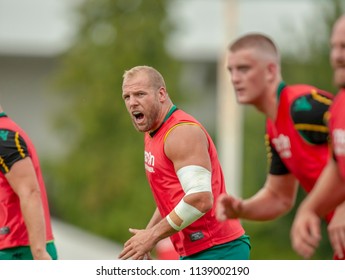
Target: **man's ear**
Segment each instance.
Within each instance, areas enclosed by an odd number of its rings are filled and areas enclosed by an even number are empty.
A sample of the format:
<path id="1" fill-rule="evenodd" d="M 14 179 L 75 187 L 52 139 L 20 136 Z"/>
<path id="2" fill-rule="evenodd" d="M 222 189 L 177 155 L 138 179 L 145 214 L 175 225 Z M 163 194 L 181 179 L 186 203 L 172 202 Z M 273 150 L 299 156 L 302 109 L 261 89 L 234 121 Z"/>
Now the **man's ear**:
<path id="1" fill-rule="evenodd" d="M 168 94 L 165 88 L 164 87 L 160 87 L 159 92 L 159 99 L 160 101 L 164 101 L 168 98 Z"/>
<path id="2" fill-rule="evenodd" d="M 269 63 L 267 67 L 267 71 L 268 75 L 267 77 L 269 81 L 273 81 L 275 80 L 277 76 L 277 72 L 279 71 L 278 66 L 277 64 L 273 63 Z"/>

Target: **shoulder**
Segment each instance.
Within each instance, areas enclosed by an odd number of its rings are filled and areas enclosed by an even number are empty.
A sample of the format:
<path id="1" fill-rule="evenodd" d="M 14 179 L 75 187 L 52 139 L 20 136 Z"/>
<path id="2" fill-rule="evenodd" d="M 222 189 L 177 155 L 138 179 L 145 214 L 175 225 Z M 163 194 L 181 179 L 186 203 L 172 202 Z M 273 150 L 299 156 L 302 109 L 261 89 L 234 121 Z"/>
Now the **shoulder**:
<path id="1" fill-rule="evenodd" d="M 6 129 L 0 128 L 0 148 L 6 147 L 9 146 L 18 146 L 22 144 L 25 144 L 25 141 L 21 134 L 20 135 L 19 131 L 8 129 Z"/>
<path id="2" fill-rule="evenodd" d="M 301 94 L 296 97 L 291 104 L 290 111 L 291 117 L 293 121 L 295 128 L 300 134 L 304 139 L 311 143 L 316 144 L 320 144 L 327 143 L 328 135 L 327 120 L 327 116 L 331 105 L 333 101 L 333 97 L 330 93 L 314 88 L 310 87 L 310 91 L 302 91 Z"/>
<path id="3" fill-rule="evenodd" d="M 190 140 L 194 141 L 198 138 L 202 137 L 203 138 L 206 136 L 205 132 L 201 125 L 195 122 L 191 121 L 184 121 L 176 124 L 171 127 L 167 132 L 165 136 L 165 142 L 170 141 L 170 142 L 175 141 L 190 141 Z"/>
<path id="4" fill-rule="evenodd" d="M 20 160 L 29 156 L 28 148 L 26 143 L 22 136 L 19 133 L 19 132 L 7 129 L 0 129 L 0 153 L 1 161 L 0 172 L 6 173 L 10 170 L 14 163 Z"/>
<path id="5" fill-rule="evenodd" d="M 182 153 L 186 152 L 199 146 L 209 146 L 208 139 L 206 133 L 202 127 L 198 124 L 193 122 L 183 122 L 178 124 L 171 128 L 165 136 L 164 143 L 165 150 L 168 154 L 170 150 L 174 152 L 179 151 Z"/>
<path id="6" fill-rule="evenodd" d="M 328 100 L 331 99 L 331 101 L 334 97 L 334 94 L 331 93 L 327 91 L 316 87 L 312 85 L 304 84 L 294 84 L 292 85 L 286 85 L 280 90 L 285 93 L 283 94 L 286 96 L 290 97 L 292 100 L 299 97 L 300 96 L 310 95 L 317 99 L 321 97 L 327 98 Z"/>
<path id="7" fill-rule="evenodd" d="M 300 92 L 291 102 L 290 111 L 292 118 L 295 123 L 306 122 L 315 122 L 313 121 L 319 122 L 321 116 L 321 121 L 324 122 L 323 115 L 328 111 L 331 104 L 333 100 L 333 96 L 326 92 L 319 90 L 315 88 L 311 88 L 308 91 L 304 90 Z"/>

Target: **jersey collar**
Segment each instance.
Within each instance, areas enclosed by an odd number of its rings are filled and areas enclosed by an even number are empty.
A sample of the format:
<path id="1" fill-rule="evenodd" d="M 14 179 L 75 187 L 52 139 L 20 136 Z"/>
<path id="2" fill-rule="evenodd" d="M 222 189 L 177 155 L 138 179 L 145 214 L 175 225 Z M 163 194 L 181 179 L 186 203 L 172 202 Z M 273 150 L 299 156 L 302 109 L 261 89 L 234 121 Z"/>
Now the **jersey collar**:
<path id="1" fill-rule="evenodd" d="M 280 97 L 282 90 L 286 87 L 286 83 L 283 81 L 281 81 L 278 87 L 277 92 L 277 98 L 279 101 Z"/>
<path id="2" fill-rule="evenodd" d="M 177 109 L 176 105 L 173 105 L 170 109 L 166 116 L 165 117 L 161 125 L 155 130 L 149 133 L 149 134 L 152 138 L 158 131 L 161 127 L 169 118 Z"/>

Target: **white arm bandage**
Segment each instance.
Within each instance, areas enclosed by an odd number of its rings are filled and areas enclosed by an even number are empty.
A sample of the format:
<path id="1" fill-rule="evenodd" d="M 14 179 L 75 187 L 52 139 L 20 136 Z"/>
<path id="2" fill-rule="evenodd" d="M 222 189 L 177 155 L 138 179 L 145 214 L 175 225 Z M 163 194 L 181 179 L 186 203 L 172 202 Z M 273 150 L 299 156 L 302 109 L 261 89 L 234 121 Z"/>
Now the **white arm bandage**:
<path id="1" fill-rule="evenodd" d="M 182 168 L 177 171 L 177 175 L 180 181 L 182 187 L 186 195 L 199 192 L 212 192 L 211 181 L 211 172 L 201 166 L 191 165 Z M 185 202 L 183 198 L 181 200 L 171 213 L 167 217 L 167 221 L 175 230 L 179 231 L 186 227 L 198 219 L 205 214 L 200 211 L 196 208 L 189 204 Z M 176 215 L 173 214 L 175 211 Z"/>
<path id="2" fill-rule="evenodd" d="M 211 172 L 205 168 L 200 166 L 194 165 L 191 165 L 183 167 L 177 171 L 177 175 L 183 189 L 186 194 L 187 195 L 192 193 L 203 192 L 207 191 L 212 192 L 211 181 Z"/>

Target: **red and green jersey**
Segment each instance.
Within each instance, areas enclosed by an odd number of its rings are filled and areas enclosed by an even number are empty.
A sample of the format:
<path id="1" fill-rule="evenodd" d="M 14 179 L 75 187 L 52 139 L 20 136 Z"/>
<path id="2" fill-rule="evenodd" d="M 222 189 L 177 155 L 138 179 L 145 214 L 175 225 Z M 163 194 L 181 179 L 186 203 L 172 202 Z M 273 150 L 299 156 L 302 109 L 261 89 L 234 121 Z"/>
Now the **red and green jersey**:
<path id="1" fill-rule="evenodd" d="M 266 122 L 266 139 L 271 149 L 271 153 L 269 155 L 271 159 L 270 173 L 275 175 L 291 173 L 295 176 L 304 190 L 308 193 L 311 191 L 327 161 L 330 155 L 329 151 L 328 130 L 325 120 L 326 114 L 332 101 L 333 95 L 311 86 L 307 85 L 296 85 L 288 86 L 283 83 L 279 86 L 278 95 L 278 111 L 275 121 L 268 119 Z"/>
<path id="2" fill-rule="evenodd" d="M 1 113 L 0 116 L 0 249 L 11 248 L 19 246 L 28 246 L 29 244 L 28 234 L 21 211 L 19 199 L 11 187 L 5 176 L 6 173 L 10 171 L 13 164 L 26 157 L 30 157 L 33 163 L 40 188 L 41 197 L 45 215 L 46 233 L 47 241 L 53 240 L 53 237 L 48 204 L 45 186 L 43 179 L 37 154 L 33 145 L 26 133 L 14 122 L 3 113 Z"/>
<path id="3" fill-rule="evenodd" d="M 164 148 L 164 142 L 169 132 L 175 127 L 179 125 L 196 125 L 202 128 L 207 136 L 209 144 L 209 154 L 212 166 L 212 189 L 214 201 L 216 201 L 220 193 L 226 192 L 222 170 L 218 158 L 215 146 L 211 138 L 201 124 L 191 116 L 181 110 L 177 110 L 169 114 L 165 121 L 159 129 L 152 134 L 145 133 L 145 166 L 147 178 L 151 188 L 158 208 L 162 217 L 166 217 L 175 207 L 178 203 L 185 195 L 184 191 L 177 176 L 172 161 L 165 155 Z M 198 220 L 179 232 L 171 236 L 172 243 L 180 256 L 188 256 L 217 245 L 229 242 L 238 238 L 244 234 L 244 230 L 239 220 L 234 219 L 219 223 L 216 219 L 215 214 L 215 203 L 213 208 Z"/>
<path id="4" fill-rule="evenodd" d="M 336 97 L 334 102 L 331 107 L 330 111 L 329 126 L 332 144 L 333 155 L 336 161 L 342 177 L 345 179 L 345 89 L 342 89 Z"/>

